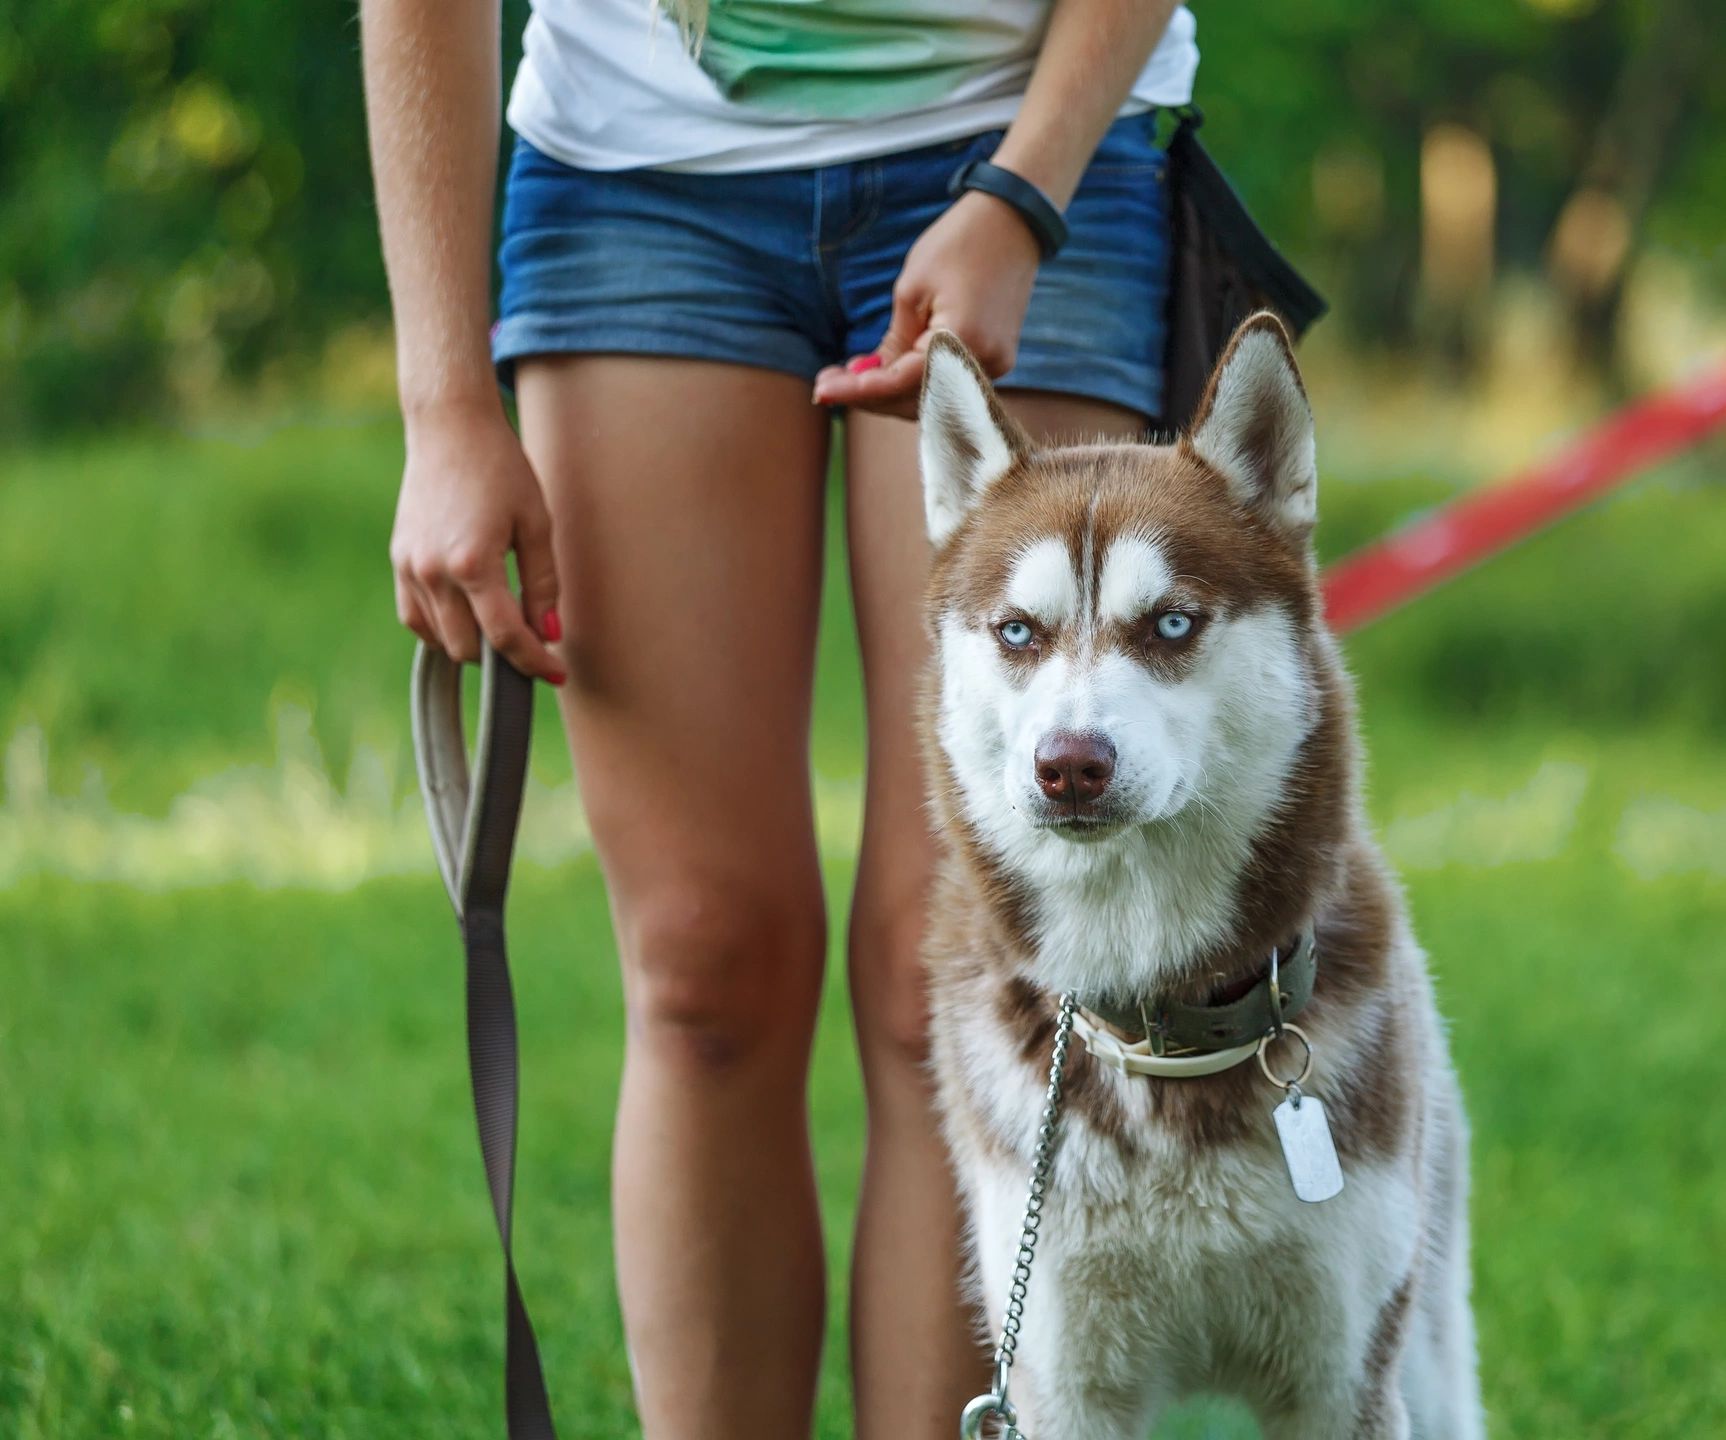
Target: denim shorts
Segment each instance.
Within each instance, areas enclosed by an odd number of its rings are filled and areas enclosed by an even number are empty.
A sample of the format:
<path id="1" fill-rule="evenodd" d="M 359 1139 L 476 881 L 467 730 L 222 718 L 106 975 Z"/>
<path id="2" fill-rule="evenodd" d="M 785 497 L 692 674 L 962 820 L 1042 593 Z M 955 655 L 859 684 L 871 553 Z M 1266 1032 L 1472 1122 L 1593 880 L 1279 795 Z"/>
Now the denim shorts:
<path id="1" fill-rule="evenodd" d="M 962 162 L 992 155 L 1002 130 L 877 158 L 816 168 L 702 175 L 648 169 L 602 172 L 571 168 L 518 139 L 507 181 L 500 258 L 502 287 L 492 355 L 506 386 L 520 357 L 552 353 L 608 352 L 715 360 L 781 370 L 811 381 L 819 368 L 874 349 L 889 325 L 893 284 L 914 241 L 950 204 L 947 182 Z M 1154 416 L 1160 408 L 1171 246 L 1165 158 L 1156 141 L 1154 113 L 1120 118 L 1108 129 L 1066 213 L 1071 239 L 1038 272 L 1014 367 L 1000 384 L 1094 398 Z"/>

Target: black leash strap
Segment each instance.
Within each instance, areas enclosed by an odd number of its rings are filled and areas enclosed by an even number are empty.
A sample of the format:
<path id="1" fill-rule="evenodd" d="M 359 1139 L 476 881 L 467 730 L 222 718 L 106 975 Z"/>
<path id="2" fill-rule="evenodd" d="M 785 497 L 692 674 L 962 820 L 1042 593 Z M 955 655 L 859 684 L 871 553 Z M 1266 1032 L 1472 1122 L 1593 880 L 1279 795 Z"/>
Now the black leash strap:
<path id="1" fill-rule="evenodd" d="M 518 1045 L 516 1019 L 505 941 L 505 900 L 530 751 L 533 684 L 487 645 L 483 654 L 479 723 L 471 777 L 463 727 L 460 664 L 421 644 L 412 669 L 412 714 L 416 763 L 439 867 L 460 927 L 465 954 L 468 1056 L 481 1149 L 506 1267 L 506 1415 L 509 1440 L 555 1440 L 555 1431 L 533 1328 L 512 1262 L 512 1201 L 518 1113 Z"/>

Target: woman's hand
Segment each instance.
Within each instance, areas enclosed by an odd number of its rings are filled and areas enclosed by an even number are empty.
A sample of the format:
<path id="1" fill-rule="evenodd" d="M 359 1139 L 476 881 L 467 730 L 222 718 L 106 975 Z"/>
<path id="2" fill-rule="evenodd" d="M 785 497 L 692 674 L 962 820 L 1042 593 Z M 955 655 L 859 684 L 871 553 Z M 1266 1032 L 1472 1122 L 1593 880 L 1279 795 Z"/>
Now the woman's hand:
<path id="1" fill-rule="evenodd" d="M 415 412 L 407 421 L 407 457 L 390 548 L 399 618 L 420 638 L 460 661 L 478 660 L 481 634 L 520 671 L 561 686 L 565 678 L 563 663 L 551 646 L 562 638 L 557 612 L 558 591 L 548 511 L 518 438 L 495 398 Z M 505 557 L 513 549 L 523 592 L 519 600 L 511 590 Z"/>
<path id="2" fill-rule="evenodd" d="M 990 195 L 970 190 L 961 196 L 912 245 L 893 291 L 893 309 L 888 332 L 874 352 L 822 370 L 815 379 L 815 402 L 849 407 L 915 418 L 927 344 L 936 329 L 953 330 L 968 346 L 992 379 L 1011 369 L 1041 254 L 1029 227 L 1010 206 Z"/>

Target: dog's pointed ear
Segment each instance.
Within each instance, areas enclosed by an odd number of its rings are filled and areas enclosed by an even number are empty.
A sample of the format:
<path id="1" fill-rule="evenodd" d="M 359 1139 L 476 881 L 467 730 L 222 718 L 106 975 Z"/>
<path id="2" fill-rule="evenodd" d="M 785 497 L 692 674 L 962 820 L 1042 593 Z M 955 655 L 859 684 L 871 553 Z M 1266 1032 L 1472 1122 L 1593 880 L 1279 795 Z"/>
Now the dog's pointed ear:
<path id="1" fill-rule="evenodd" d="M 1188 435 L 1187 444 L 1224 477 L 1235 501 L 1256 512 L 1297 543 L 1306 542 L 1317 518 L 1314 420 L 1285 329 L 1273 313 L 1262 310 L 1241 323 L 1213 372 Z"/>
<path id="2" fill-rule="evenodd" d="M 937 548 L 948 540 L 989 486 L 1001 478 L 1031 447 L 1022 429 L 1007 415 L 980 367 L 960 340 L 950 332 L 940 330 L 932 338 L 926 354 L 920 405 L 919 451 L 929 537 Z"/>

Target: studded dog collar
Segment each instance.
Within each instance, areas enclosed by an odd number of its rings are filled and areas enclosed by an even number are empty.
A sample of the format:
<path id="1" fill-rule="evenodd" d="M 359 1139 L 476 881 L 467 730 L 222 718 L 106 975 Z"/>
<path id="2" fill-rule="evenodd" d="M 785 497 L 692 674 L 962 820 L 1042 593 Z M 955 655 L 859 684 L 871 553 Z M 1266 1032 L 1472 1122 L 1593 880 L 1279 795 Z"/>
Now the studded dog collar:
<path id="1" fill-rule="evenodd" d="M 1187 1004 L 1152 996 L 1138 1002 L 1124 1002 L 1108 994 L 1084 998 L 1075 1028 L 1095 1057 L 1126 1073 L 1172 1076 L 1201 1076 L 1230 1068 L 1255 1054 L 1263 1037 L 1280 1029 L 1302 1011 L 1310 999 L 1316 973 L 1317 956 L 1313 930 L 1305 926 L 1290 946 L 1272 949 L 1264 976 L 1239 997 L 1209 1005 Z"/>

